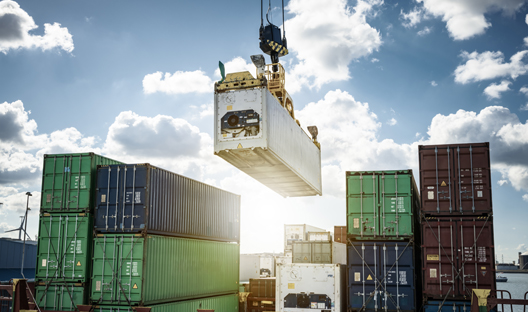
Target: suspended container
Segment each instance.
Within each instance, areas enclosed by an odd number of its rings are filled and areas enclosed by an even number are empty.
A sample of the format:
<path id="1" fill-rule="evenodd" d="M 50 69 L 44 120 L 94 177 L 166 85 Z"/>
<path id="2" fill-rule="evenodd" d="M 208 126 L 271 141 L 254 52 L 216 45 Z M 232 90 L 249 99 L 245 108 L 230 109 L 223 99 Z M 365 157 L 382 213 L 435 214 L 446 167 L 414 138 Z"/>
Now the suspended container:
<path id="1" fill-rule="evenodd" d="M 487 289 L 496 290 L 495 259 L 493 228 L 493 221 L 491 216 L 476 216 L 474 217 L 459 217 L 455 218 L 445 217 L 426 217 L 422 222 L 422 249 L 424 298 L 440 300 L 471 300 L 472 289 Z"/>
<path id="2" fill-rule="evenodd" d="M 232 242 L 239 242 L 240 236 L 240 196 L 148 164 L 131 164 L 104 166 L 99 168 L 98 173 L 95 218 L 95 231 L 102 233 L 146 233 Z"/>
<path id="3" fill-rule="evenodd" d="M 419 145 L 419 152 L 420 182 L 422 204 L 421 209 L 424 214 L 429 215 L 448 216 L 471 215 L 483 215 L 492 213 L 491 176 L 490 164 L 489 143 L 434 145 Z"/>
<path id="4" fill-rule="evenodd" d="M 96 187 L 96 183 L 97 165 L 103 165 L 120 164 L 122 163 L 93 153 L 74 153 L 70 154 L 48 154 L 44 155 L 40 212 L 92 212 L 95 204 L 93 201 Z"/>
<path id="5" fill-rule="evenodd" d="M 419 230 L 419 216 L 420 196 L 411 170 L 402 170 L 398 171 L 346 171 L 347 199 L 347 234 L 352 239 L 363 240 L 367 239 L 380 240 L 392 239 L 397 240 L 404 240 L 415 236 Z"/>
<path id="6" fill-rule="evenodd" d="M 36 279 L 41 282 L 52 283 L 74 282 L 81 283 L 89 282 L 92 257 L 93 223 L 93 219 L 92 214 L 86 213 L 55 213 L 53 214 L 45 213 L 40 216 L 40 220 L 38 240 L 38 251 L 36 273 Z"/>
<path id="7" fill-rule="evenodd" d="M 62 311 L 77 311 L 77 305 L 87 304 L 87 291 L 88 289 L 81 284 L 74 283 L 64 284 L 57 285 L 53 284 L 35 285 L 35 296 L 36 304 L 41 310 Z"/>
<path id="8" fill-rule="evenodd" d="M 415 253 L 414 241 L 402 242 L 381 242 L 365 241 L 363 242 L 353 242 L 348 247 L 348 278 L 348 311 L 416 311 L 420 305 L 417 301 L 420 296 L 420 288 L 416 282 L 420 266 L 416 266 L 415 259 L 419 259 Z"/>
<path id="9" fill-rule="evenodd" d="M 292 197 L 322 195 L 321 168 L 321 150 L 293 118 L 293 106 L 283 107 L 269 90 L 269 81 L 264 77 L 256 79 L 248 72 L 228 74 L 225 82 L 215 84 L 214 112 L 214 153 L 258 181 L 284 197 Z M 286 91 L 282 90 L 281 98 L 289 98 Z M 280 71 L 284 71 L 280 65 Z"/>
<path id="10" fill-rule="evenodd" d="M 220 242 L 155 235 L 142 236 L 137 234 L 107 234 L 94 237 L 94 247 L 93 268 L 91 286 L 91 299 L 94 304 L 123 305 L 145 305 L 234 293 L 238 292 L 239 274 L 239 245 L 235 243 Z"/>

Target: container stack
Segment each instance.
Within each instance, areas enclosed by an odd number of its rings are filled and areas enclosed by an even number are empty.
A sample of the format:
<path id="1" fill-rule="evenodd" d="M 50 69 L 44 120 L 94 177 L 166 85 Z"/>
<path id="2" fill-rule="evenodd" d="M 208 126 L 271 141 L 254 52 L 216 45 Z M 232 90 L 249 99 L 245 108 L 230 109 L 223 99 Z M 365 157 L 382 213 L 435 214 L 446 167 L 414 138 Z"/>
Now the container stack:
<path id="1" fill-rule="evenodd" d="M 98 171 L 94 227 L 95 231 L 90 296 L 91 303 L 103 311 L 126 311 L 138 306 L 149 306 L 154 311 L 174 311 L 182 309 L 214 309 L 218 311 L 238 311 L 239 276 L 240 196 L 216 188 L 148 164 L 101 166 Z"/>
<path id="2" fill-rule="evenodd" d="M 419 212 L 420 198 L 411 169 L 399 171 L 358 171 L 346 173 L 347 215 L 347 301 L 348 311 L 415 311 L 420 305 L 420 278 L 415 278 L 420 275 L 419 251 L 420 242 L 419 229 Z"/>
<path id="3" fill-rule="evenodd" d="M 458 144 L 419 146 L 420 183 L 421 187 L 421 221 L 423 273 L 423 294 L 425 310 L 438 311 L 446 307 L 454 309 L 470 308 L 472 289 L 496 289 L 493 230 L 489 143 L 475 143 L 473 144 Z"/>
<path id="4" fill-rule="evenodd" d="M 36 304 L 43 310 L 66 310 L 75 311 L 77 304 L 86 304 L 88 300 L 93 237 L 93 219 L 97 166 L 101 165 L 120 164 L 117 161 L 91 153 L 78 153 L 74 154 L 64 154 L 44 155 L 40 214 L 38 238 L 37 263 L 35 276 L 36 286 Z"/>

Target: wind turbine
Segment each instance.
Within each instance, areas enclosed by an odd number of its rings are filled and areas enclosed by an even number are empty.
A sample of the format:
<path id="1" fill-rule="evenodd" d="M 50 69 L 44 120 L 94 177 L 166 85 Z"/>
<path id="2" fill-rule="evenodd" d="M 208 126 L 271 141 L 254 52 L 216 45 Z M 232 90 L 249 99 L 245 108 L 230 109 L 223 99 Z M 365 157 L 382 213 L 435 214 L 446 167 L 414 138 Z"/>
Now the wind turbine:
<path id="1" fill-rule="evenodd" d="M 25 232 L 24 239 L 26 235 L 30 241 L 31 239 L 32 238 L 28 235 L 24 226 L 25 223 L 27 227 L 27 215 L 29 210 L 31 210 L 29 207 L 29 197 L 33 195 L 29 192 L 26 193 L 27 197 L 27 204 L 25 214 L 24 216 L 20 216 L 20 217 L 22 220 L 20 225 L 18 228 L 10 230 L 3 232 L 6 233 L 16 231 L 18 230 L 19 232 L 19 238 L 17 239 L 21 240 L 21 234 L 23 230 L 24 234 Z M 0 203 L 0 204 L 4 204 L 2 203 Z"/>

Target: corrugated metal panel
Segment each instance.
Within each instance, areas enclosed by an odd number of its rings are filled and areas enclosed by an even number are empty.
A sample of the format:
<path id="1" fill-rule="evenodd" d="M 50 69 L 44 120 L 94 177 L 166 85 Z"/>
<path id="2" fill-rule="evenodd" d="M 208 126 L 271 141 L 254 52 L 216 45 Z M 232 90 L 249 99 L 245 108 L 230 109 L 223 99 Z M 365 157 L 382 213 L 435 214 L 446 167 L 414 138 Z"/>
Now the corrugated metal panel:
<path id="1" fill-rule="evenodd" d="M 424 304 L 424 312 L 469 312 L 471 309 L 471 301 L 429 301 Z"/>
<path id="2" fill-rule="evenodd" d="M 294 242 L 293 244 L 292 263 L 311 263 L 332 264 L 332 244 L 329 242 Z"/>
<path id="3" fill-rule="evenodd" d="M 140 232 L 225 241 L 238 242 L 240 237 L 240 196 L 148 164 L 103 166 L 98 169 L 98 183 L 95 218 L 95 229 L 100 232 L 107 233 L 129 233 Z"/>
<path id="4" fill-rule="evenodd" d="M 276 279 L 274 277 L 270 278 L 249 279 L 249 291 L 252 297 L 269 298 L 275 298 Z"/>
<path id="5" fill-rule="evenodd" d="M 492 212 L 491 180 L 489 146 L 489 142 L 483 143 L 459 144 L 419 146 L 420 185 L 422 197 L 422 211 L 427 214 L 434 215 L 486 214 Z"/>
<path id="6" fill-rule="evenodd" d="M 417 301 L 420 292 L 416 290 L 415 279 L 415 249 L 412 241 L 406 242 L 377 242 L 368 241 L 364 242 L 354 242 L 348 246 L 348 307 L 350 311 L 375 311 L 379 310 L 390 311 L 415 311 Z"/>
<path id="7" fill-rule="evenodd" d="M 23 240 L 17 240 L 9 238 L 0 238 L 0 250 L 2 251 L 0 254 L 0 268 L 5 269 L 20 269 L 22 262 L 22 253 L 24 248 L 24 244 Z M 37 252 L 37 242 L 33 241 L 26 241 L 25 245 L 24 268 L 27 269 L 35 269 Z"/>
<path id="8" fill-rule="evenodd" d="M 76 311 L 77 304 L 86 304 L 86 290 L 88 289 L 78 284 L 64 284 L 60 285 L 36 285 L 36 303 L 41 310 L 51 310 L 72 311 Z"/>
<path id="9" fill-rule="evenodd" d="M 248 282 L 252 278 L 259 278 L 260 274 L 260 255 L 244 254 L 240 254 L 240 273 L 239 277 L 241 282 Z"/>
<path id="10" fill-rule="evenodd" d="M 216 312 L 235 312 L 239 311 L 238 302 L 238 294 L 230 294 L 221 296 L 209 297 L 191 300 L 169 303 L 148 306 L 151 307 L 151 312 L 156 312 L 193 311 L 197 311 L 197 309 L 210 309 Z M 96 312 L 135 312 L 136 310 L 127 306 L 96 306 L 93 311 Z"/>
<path id="11" fill-rule="evenodd" d="M 239 244 L 153 235 L 149 235 L 145 238 L 139 235 L 125 234 L 121 235 L 109 234 L 97 236 L 94 240 L 94 254 L 91 298 L 93 302 L 101 304 L 127 304 L 127 297 L 131 304 L 142 304 L 146 305 L 207 296 L 238 292 L 239 270 Z"/>
<path id="12" fill-rule="evenodd" d="M 44 155 L 42 184 L 41 207 L 41 212 L 92 212 L 94 204 L 93 200 L 95 192 L 96 184 L 97 165 L 101 165 L 120 164 L 120 162 L 92 153 L 74 153 L 70 154 L 62 154 Z"/>
<path id="13" fill-rule="evenodd" d="M 496 289 L 493 232 L 493 221 L 491 216 L 480 216 L 478 217 L 460 217 L 456 218 L 442 217 L 427 217 L 422 222 L 422 229 L 423 243 L 422 248 L 424 268 L 423 278 L 424 296 L 432 299 L 467 300 L 471 299 L 471 289 Z"/>
<path id="14" fill-rule="evenodd" d="M 36 278 L 42 281 L 55 282 L 87 282 L 90 276 L 89 270 L 91 266 L 92 250 L 92 245 L 93 219 L 91 214 L 85 213 L 78 214 L 72 213 L 56 213 L 52 214 L 44 214 L 40 216 L 38 255 Z"/>
<path id="15" fill-rule="evenodd" d="M 399 171 L 347 172 L 347 221 L 348 233 L 352 239 L 372 239 L 376 240 L 383 239 L 408 239 L 414 236 L 419 227 L 419 211 L 420 199 L 417 187 L 411 170 L 401 170 Z"/>
<path id="16" fill-rule="evenodd" d="M 313 143 L 311 139 L 271 94 L 266 88 L 256 88 L 215 94 L 215 154 L 222 158 L 276 192 L 285 197 L 322 195 L 320 149 Z M 258 133 L 254 135 L 235 137 L 230 137 L 223 133 L 221 126 L 223 117 L 227 114 L 239 111 L 247 111 L 252 110 L 260 116 Z"/>
<path id="17" fill-rule="evenodd" d="M 336 242 L 332 242 L 332 264 L 341 264 L 346 265 L 347 251 L 346 244 Z"/>
<path id="18" fill-rule="evenodd" d="M 335 242 L 347 244 L 347 227 L 345 226 L 334 226 L 334 235 L 333 237 Z"/>

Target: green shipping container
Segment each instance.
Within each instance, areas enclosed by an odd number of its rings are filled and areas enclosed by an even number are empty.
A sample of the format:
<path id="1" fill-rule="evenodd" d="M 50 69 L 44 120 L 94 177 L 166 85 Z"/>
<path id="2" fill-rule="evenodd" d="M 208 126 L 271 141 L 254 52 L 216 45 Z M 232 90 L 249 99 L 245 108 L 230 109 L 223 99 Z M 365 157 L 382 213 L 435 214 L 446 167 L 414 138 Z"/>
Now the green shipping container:
<path id="1" fill-rule="evenodd" d="M 182 301 L 155 305 L 150 305 L 151 309 L 150 312 L 159 312 L 190 311 L 194 312 L 198 309 L 207 309 L 213 310 L 216 312 L 235 312 L 239 311 L 239 300 L 237 294 L 226 295 L 196 299 Z M 135 309 L 128 306 L 96 306 L 93 311 L 96 312 L 135 312 Z"/>
<path id="2" fill-rule="evenodd" d="M 99 234 L 94 239 L 94 250 L 91 292 L 91 299 L 94 304 L 129 305 L 149 305 L 187 299 L 234 293 L 238 292 L 239 270 L 239 244 L 154 235 L 143 236 L 138 234 Z"/>
<path id="3" fill-rule="evenodd" d="M 403 170 L 399 171 L 368 171 L 346 172 L 347 200 L 347 234 L 352 240 L 371 239 L 406 239 L 414 236 L 419 229 L 419 215 L 420 199 L 417 187 L 411 170 Z"/>
<path id="4" fill-rule="evenodd" d="M 97 165 L 105 165 L 120 164 L 122 163 L 93 153 L 75 153 L 73 154 L 58 154 L 44 155 L 42 184 L 41 207 L 41 212 L 92 212 L 94 207 L 94 200 L 96 184 Z"/>
<path id="5" fill-rule="evenodd" d="M 40 220 L 38 240 L 37 262 L 35 278 L 40 281 L 44 281 L 49 283 L 66 282 L 78 282 L 83 283 L 89 281 L 92 256 L 93 224 L 93 218 L 91 214 L 85 213 L 72 213 L 50 214 L 46 213 L 40 216 Z"/>
<path id="6" fill-rule="evenodd" d="M 80 284 L 71 284 L 53 285 L 49 285 L 36 285 L 35 289 L 36 295 L 36 303 L 41 310 L 76 311 L 76 306 L 80 304 L 86 304 L 87 299 L 85 290 L 88 290 Z"/>

